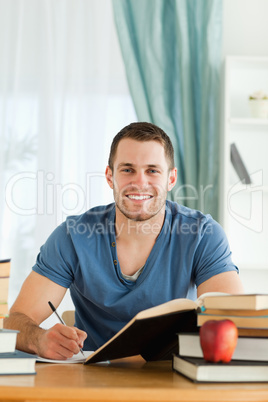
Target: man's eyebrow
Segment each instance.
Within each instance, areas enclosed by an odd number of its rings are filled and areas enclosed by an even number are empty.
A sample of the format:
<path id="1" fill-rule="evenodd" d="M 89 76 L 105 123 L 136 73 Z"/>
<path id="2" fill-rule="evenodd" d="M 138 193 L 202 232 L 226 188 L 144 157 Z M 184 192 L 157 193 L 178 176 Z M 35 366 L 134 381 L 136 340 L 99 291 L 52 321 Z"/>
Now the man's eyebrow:
<path id="1" fill-rule="evenodd" d="M 160 165 L 156 164 L 148 164 L 147 166 L 151 168 L 156 168 L 162 170 L 162 167 Z"/>
<path id="2" fill-rule="evenodd" d="M 136 166 L 131 163 L 123 162 L 122 162 L 120 163 L 119 163 L 118 167 L 128 166 L 132 166 L 130 167 L 134 166 Z"/>
<path id="3" fill-rule="evenodd" d="M 134 167 L 137 165 L 127 162 L 121 162 L 120 164 L 119 162 L 118 168 L 123 167 Z M 156 168 L 160 170 L 162 170 L 162 167 L 160 165 L 156 164 L 146 164 L 148 165 L 144 165 L 148 168 Z"/>

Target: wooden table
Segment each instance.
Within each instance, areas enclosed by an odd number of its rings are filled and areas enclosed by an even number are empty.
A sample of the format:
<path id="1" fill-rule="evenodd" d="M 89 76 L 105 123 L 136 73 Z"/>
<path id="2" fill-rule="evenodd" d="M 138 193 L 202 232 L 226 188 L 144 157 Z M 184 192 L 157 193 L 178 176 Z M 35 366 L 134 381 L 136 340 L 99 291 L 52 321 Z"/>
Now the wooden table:
<path id="1" fill-rule="evenodd" d="M 19 376 L 0 376 L 0 401 L 73 401 L 77 402 L 82 401 L 150 401 L 154 402 L 161 401 L 189 401 L 193 402 L 201 401 L 205 402 L 214 401 L 238 401 L 242 402 L 253 401 L 268 401 L 268 384 L 259 384 L 255 383 L 247 384 L 196 384 L 172 371 L 170 362 L 152 362 L 146 363 L 140 358 L 132 358 L 113 362 L 109 365 L 105 365 L 59 364 L 36 363 L 37 375 Z"/>

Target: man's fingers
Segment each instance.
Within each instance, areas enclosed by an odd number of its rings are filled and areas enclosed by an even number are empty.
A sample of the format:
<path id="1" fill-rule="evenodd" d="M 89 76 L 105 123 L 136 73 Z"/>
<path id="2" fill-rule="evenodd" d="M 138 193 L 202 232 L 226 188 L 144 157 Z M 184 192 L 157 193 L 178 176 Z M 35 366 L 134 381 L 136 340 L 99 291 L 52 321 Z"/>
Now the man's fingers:
<path id="1" fill-rule="evenodd" d="M 65 326 L 62 324 L 56 324 L 53 328 L 57 331 L 62 335 L 69 339 L 71 339 L 77 341 L 78 341 L 78 335 L 76 329 L 77 328 Z"/>
<path id="2" fill-rule="evenodd" d="M 41 355 L 53 359 L 65 360 L 65 359 L 70 358 L 75 354 L 79 353 L 81 347 L 83 347 L 83 343 L 87 336 L 85 332 L 74 327 L 69 327 L 62 324 L 56 324 L 51 328 L 44 333 L 43 344 L 43 351 Z"/>
<path id="3" fill-rule="evenodd" d="M 79 338 L 74 328 L 68 327 L 61 324 L 57 324 L 53 327 L 47 331 L 47 338 L 50 345 L 54 345 L 55 352 L 60 354 L 65 357 L 72 357 L 72 355 L 78 353 L 80 349 L 78 345 L 79 341 Z M 68 351 L 67 353 L 63 350 L 65 349 Z"/>
<path id="4" fill-rule="evenodd" d="M 69 352 L 73 354 L 71 355 L 79 353 L 80 349 L 80 348 L 79 344 L 75 341 L 70 339 L 65 338 L 63 343 L 60 345 L 64 348 L 69 351 Z M 73 357 L 71 356 L 67 355 L 69 356 L 67 357 Z"/>
<path id="5" fill-rule="evenodd" d="M 87 333 L 75 327 L 71 327 L 65 326 L 61 324 L 56 324 L 53 328 L 55 329 L 56 333 L 60 334 L 63 338 L 64 339 L 58 338 L 58 340 L 61 344 L 63 346 L 72 351 L 74 354 L 79 353 L 80 348 L 84 347 L 83 346 L 84 341 L 87 337 Z"/>
<path id="6" fill-rule="evenodd" d="M 55 349 L 47 350 L 46 353 L 46 357 L 55 360 L 65 360 L 69 358 L 72 358 L 75 353 L 72 352 L 68 349 L 61 345 L 57 345 L 57 348 Z"/>
<path id="7" fill-rule="evenodd" d="M 86 332 L 74 327 L 74 328 L 76 331 L 78 336 L 78 340 L 80 347 L 83 347 L 83 344 L 86 338 L 87 338 L 87 334 Z"/>

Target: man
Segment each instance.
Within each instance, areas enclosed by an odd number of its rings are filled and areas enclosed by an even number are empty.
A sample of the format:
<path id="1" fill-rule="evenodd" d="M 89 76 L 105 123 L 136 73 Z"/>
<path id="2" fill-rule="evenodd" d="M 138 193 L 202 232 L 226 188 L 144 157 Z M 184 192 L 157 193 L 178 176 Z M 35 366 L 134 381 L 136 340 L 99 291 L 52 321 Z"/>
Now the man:
<path id="1" fill-rule="evenodd" d="M 165 302 L 175 298 L 187 297 L 193 286 L 197 286 L 197 295 L 211 291 L 234 293 L 243 292 L 237 269 L 232 261 L 228 243 L 221 227 L 209 216 L 166 200 L 167 193 L 175 186 L 178 172 L 174 166 L 174 151 L 169 138 L 160 128 L 148 123 L 133 123 L 121 130 L 113 140 L 106 175 L 107 182 L 113 191 L 115 203 L 94 208 L 79 216 L 70 217 L 53 232 L 41 249 L 33 270 L 25 281 L 5 323 L 5 328 L 19 329 L 17 348 L 53 359 L 65 359 L 78 352 L 83 345 L 86 350 L 93 350 L 99 347 L 125 325 L 139 311 Z M 57 324 L 47 331 L 38 326 L 50 315 L 49 300 L 57 307 L 69 287 L 76 310 L 76 329 Z"/>

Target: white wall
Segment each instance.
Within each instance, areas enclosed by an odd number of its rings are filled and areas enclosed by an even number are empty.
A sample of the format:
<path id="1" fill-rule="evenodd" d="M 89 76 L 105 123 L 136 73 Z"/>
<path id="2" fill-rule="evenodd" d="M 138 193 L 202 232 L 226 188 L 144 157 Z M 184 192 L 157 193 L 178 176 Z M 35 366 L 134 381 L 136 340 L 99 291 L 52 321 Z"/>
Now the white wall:
<path id="1" fill-rule="evenodd" d="M 223 0 L 223 55 L 239 55 L 262 56 L 268 56 L 268 0 Z"/>
<path id="2" fill-rule="evenodd" d="M 223 59 L 228 55 L 251 56 L 268 56 L 268 0 L 223 0 Z M 268 272 L 261 270 L 241 270 L 240 275 L 246 292 L 252 293 L 257 292 L 268 293 Z"/>

